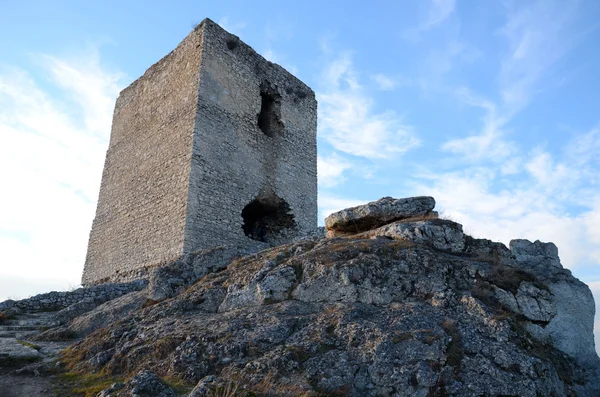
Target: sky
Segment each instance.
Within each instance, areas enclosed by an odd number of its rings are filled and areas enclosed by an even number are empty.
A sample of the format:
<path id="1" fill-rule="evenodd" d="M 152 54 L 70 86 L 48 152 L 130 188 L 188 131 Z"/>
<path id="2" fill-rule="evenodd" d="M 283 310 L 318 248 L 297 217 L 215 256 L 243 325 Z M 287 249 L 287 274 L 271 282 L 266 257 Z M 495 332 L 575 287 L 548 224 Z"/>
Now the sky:
<path id="1" fill-rule="evenodd" d="M 463 224 L 466 233 L 507 244 L 514 238 L 555 242 L 563 265 L 588 284 L 600 303 L 600 65 L 600 2 L 594 0 L 490 1 L 464 0 L 360 1 L 169 1 L 58 1 L 5 2 L 0 13 L 0 279 L 0 300 L 21 298 L 55 289 L 73 289 L 79 285 L 109 137 L 114 102 L 119 92 L 170 51 L 206 16 L 241 38 L 268 59 L 285 67 L 315 90 L 318 102 L 319 223 L 331 212 L 384 197 L 434 196 L 441 215 Z M 600 319 L 597 315 L 596 334 L 600 338 Z"/>

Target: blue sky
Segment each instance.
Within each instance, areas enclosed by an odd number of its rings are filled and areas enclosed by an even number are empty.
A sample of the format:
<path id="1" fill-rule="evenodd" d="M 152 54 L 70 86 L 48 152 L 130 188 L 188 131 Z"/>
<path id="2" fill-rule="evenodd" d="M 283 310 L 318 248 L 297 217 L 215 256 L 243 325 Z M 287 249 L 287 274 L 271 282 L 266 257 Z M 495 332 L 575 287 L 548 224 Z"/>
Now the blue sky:
<path id="1" fill-rule="evenodd" d="M 469 234 L 507 243 L 514 237 L 556 242 L 564 265 L 590 286 L 600 301 L 600 3 L 596 1 L 535 1 L 417 0 L 413 1 L 327 2 L 240 1 L 102 2 L 58 1 L 3 4 L 0 16 L 0 246 L 0 299 L 21 297 L 54 288 L 72 288 L 79 283 L 109 135 L 113 108 L 117 93 L 175 47 L 202 18 L 209 17 L 245 41 L 265 57 L 287 68 L 315 90 L 319 104 L 319 222 L 331 211 L 387 196 L 433 195 L 442 214 L 463 224 Z"/>

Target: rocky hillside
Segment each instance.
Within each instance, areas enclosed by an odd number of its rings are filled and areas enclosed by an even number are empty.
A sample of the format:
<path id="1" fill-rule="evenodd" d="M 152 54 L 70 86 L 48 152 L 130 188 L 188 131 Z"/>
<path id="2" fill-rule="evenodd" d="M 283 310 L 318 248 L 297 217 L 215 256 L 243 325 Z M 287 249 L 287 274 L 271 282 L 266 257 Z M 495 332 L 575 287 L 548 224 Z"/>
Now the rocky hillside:
<path id="1" fill-rule="evenodd" d="M 83 314 L 79 312 L 36 337 L 44 341 L 86 336 L 64 352 L 59 363 L 73 376 L 91 374 L 110 383 L 98 396 L 448 396 L 600 396 L 600 361 L 594 350 L 593 333 L 594 304 L 590 289 L 561 267 L 556 245 L 515 239 L 508 248 L 502 244 L 466 236 L 458 223 L 437 218 L 432 197 L 395 200 L 390 198 L 340 212 L 327 218 L 328 238 L 313 237 L 243 257 L 232 247 L 222 247 L 189 255 L 155 272 L 147 288 L 110 300 Z"/>

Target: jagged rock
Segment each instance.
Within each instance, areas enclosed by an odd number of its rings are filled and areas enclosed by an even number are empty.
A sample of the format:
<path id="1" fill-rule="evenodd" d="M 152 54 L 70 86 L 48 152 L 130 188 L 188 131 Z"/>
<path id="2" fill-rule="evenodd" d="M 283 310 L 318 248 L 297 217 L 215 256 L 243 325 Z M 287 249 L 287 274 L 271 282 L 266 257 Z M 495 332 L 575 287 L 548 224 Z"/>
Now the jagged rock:
<path id="1" fill-rule="evenodd" d="M 98 397 L 175 397 L 176 395 L 175 391 L 157 376 L 154 372 L 148 370 L 144 370 L 139 372 L 130 380 L 124 384 L 120 383 L 114 384 L 109 388 L 100 393 Z"/>
<path id="2" fill-rule="evenodd" d="M 518 292 L 515 298 L 521 312 L 528 320 L 537 321 L 548 322 L 557 315 L 557 311 L 550 293 L 546 290 L 541 290 L 529 282 L 522 282 L 518 288 Z"/>
<path id="3" fill-rule="evenodd" d="M 435 206 L 435 201 L 433 197 L 422 196 L 416 197 L 397 199 L 390 197 L 385 197 L 376 201 L 363 205 L 345 209 L 330 215 L 325 219 L 325 224 L 329 237 L 333 237 L 347 233 L 356 233 L 366 231 L 399 220 L 413 217 L 417 217 L 430 215 L 435 216 L 432 211 Z"/>
<path id="4" fill-rule="evenodd" d="M 515 239 L 510 241 L 509 245 L 512 253 L 518 262 L 520 267 L 530 269 L 539 273 L 554 270 L 554 268 L 563 269 L 558 255 L 558 249 L 554 243 L 544 243 L 537 240 L 533 243 L 525 239 Z"/>
<path id="5" fill-rule="evenodd" d="M 543 331 L 537 330 L 532 333 L 542 341 L 550 339 L 556 348 L 568 354 L 584 366 L 596 363 L 598 359 L 595 349 L 593 333 L 595 310 L 594 298 L 588 286 L 571 276 L 571 272 L 563 268 L 559 259 L 557 246 L 552 243 L 543 243 L 538 240 L 533 243 L 527 240 L 521 239 L 510 241 L 511 251 L 515 257 L 517 266 L 532 273 L 537 281 L 546 285 L 546 291 L 541 291 L 529 283 L 521 285 L 517 298 L 519 305 L 526 317 L 532 320 L 539 320 L 548 322 Z"/>

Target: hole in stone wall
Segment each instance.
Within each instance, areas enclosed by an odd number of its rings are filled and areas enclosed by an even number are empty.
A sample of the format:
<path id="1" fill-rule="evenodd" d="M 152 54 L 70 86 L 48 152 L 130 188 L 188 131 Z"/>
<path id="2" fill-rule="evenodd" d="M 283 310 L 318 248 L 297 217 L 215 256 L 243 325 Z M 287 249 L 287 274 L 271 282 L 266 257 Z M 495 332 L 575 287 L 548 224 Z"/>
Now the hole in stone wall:
<path id="1" fill-rule="evenodd" d="M 261 98 L 261 109 L 258 118 L 258 126 L 265 135 L 272 137 L 276 134 L 282 135 L 284 130 L 283 124 L 281 120 L 281 97 L 275 88 L 263 84 L 260 94 Z"/>
<path id="2" fill-rule="evenodd" d="M 239 40 L 236 36 L 236 38 L 231 38 L 226 40 L 226 44 L 229 50 L 234 50 L 238 45 Z"/>
<path id="3" fill-rule="evenodd" d="M 253 199 L 242 211 L 243 224 L 242 228 L 246 236 L 254 240 L 274 244 L 281 243 L 285 238 L 287 233 L 294 230 L 296 226 L 295 221 L 288 204 L 282 199 L 274 195 L 268 197 Z"/>

